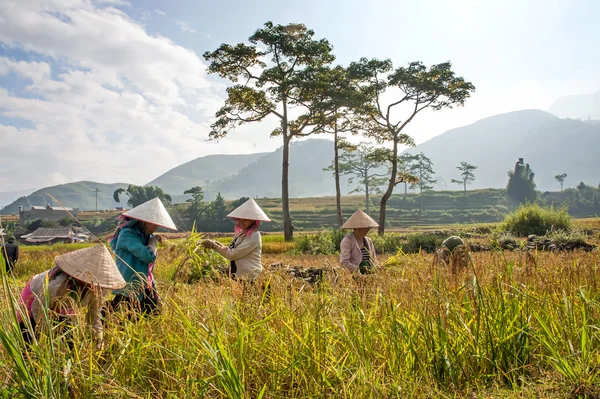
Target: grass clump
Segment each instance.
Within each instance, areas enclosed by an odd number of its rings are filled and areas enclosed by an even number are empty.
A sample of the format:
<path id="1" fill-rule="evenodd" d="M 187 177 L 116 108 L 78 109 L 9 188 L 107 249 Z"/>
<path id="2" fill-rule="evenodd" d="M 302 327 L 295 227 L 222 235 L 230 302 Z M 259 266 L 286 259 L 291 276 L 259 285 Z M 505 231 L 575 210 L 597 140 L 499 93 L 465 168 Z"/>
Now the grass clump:
<path id="1" fill-rule="evenodd" d="M 552 231 L 558 230 L 571 231 L 571 219 L 566 208 L 555 209 L 554 207 L 543 207 L 536 203 L 519 206 L 516 210 L 506 216 L 502 225 L 502 229 L 518 236 L 524 236 L 532 234 L 539 235 L 544 235 Z"/>

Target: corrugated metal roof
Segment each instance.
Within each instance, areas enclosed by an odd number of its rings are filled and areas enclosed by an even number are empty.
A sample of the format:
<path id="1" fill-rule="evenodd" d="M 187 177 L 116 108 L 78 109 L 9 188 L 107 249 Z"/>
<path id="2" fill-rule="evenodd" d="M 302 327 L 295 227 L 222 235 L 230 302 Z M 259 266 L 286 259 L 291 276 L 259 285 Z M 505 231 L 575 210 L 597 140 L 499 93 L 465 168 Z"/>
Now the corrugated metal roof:
<path id="1" fill-rule="evenodd" d="M 47 208 L 44 206 L 33 206 L 32 205 L 31 210 L 43 210 Z"/>
<path id="2" fill-rule="evenodd" d="M 56 228 L 38 228 L 37 230 L 30 234 L 28 238 L 33 239 L 38 239 L 50 237 L 53 238 L 71 238 L 74 234 L 72 228 L 68 227 L 58 227 Z"/>

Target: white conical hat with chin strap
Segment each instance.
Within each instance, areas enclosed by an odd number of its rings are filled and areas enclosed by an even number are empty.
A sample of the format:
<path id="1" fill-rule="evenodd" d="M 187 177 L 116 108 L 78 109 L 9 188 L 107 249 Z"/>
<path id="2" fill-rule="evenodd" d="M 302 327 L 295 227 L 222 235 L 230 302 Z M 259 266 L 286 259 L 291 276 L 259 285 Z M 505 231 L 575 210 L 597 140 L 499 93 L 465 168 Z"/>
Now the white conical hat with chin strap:
<path id="1" fill-rule="evenodd" d="M 367 214 L 363 211 L 359 209 L 340 227 L 344 229 L 367 228 L 374 228 L 379 227 L 378 223 L 377 223 Z"/>
<path id="2" fill-rule="evenodd" d="M 172 230 L 177 231 L 177 229 L 166 209 L 158 197 L 156 197 L 130 210 L 123 213 L 123 215 L 133 219 L 154 224 Z"/>
<path id="3" fill-rule="evenodd" d="M 269 222 L 271 221 L 265 213 L 253 199 L 250 199 L 237 208 L 228 215 L 227 216 L 228 218 L 245 219 L 259 221 Z"/>
<path id="4" fill-rule="evenodd" d="M 123 288 L 126 284 L 111 255 L 106 246 L 101 243 L 95 246 L 74 251 L 55 257 L 55 263 L 62 271 L 76 279 L 92 285 L 98 286 L 105 289 L 116 289 Z"/>

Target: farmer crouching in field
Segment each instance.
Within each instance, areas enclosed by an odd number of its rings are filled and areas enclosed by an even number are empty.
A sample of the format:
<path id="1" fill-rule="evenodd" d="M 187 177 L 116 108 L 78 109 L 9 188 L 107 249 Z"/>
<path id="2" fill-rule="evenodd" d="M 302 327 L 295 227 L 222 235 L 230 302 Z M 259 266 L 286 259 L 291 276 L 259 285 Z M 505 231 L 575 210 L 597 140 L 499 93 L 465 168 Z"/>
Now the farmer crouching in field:
<path id="1" fill-rule="evenodd" d="M 127 287 L 114 292 L 115 295 L 109 308 L 117 309 L 122 302 L 127 303 L 134 309 L 143 313 L 157 314 L 160 310 L 159 305 L 159 299 L 153 275 L 153 270 L 157 256 L 157 243 L 159 239 L 153 234 L 159 226 L 176 231 L 175 225 L 159 198 L 155 198 L 123 213 L 120 217 L 121 222 L 109 243 L 117 256 L 116 264 L 121 274 L 127 283 Z"/>
<path id="2" fill-rule="evenodd" d="M 450 236 L 443 241 L 439 250 L 438 248 L 438 253 L 439 259 L 443 261 L 447 264 L 449 263 L 450 257 L 456 248 L 460 247 L 465 245 L 461 237 L 457 236 Z"/>
<path id="3" fill-rule="evenodd" d="M 258 230 L 261 222 L 268 222 L 272 221 L 268 217 L 253 199 L 250 199 L 226 216 L 232 218 L 235 223 L 235 235 L 230 246 L 225 246 L 213 240 L 204 240 L 201 244 L 205 247 L 216 251 L 230 261 L 229 273 L 232 278 L 243 280 L 253 280 L 260 275 L 263 269 L 261 261 L 262 241 L 260 233 Z"/>
<path id="4" fill-rule="evenodd" d="M 102 243 L 95 246 L 78 250 L 55 257 L 55 266 L 51 269 L 36 275 L 27 283 L 21 294 L 20 307 L 17 316 L 24 339 L 27 344 L 31 344 L 33 340 L 33 333 L 44 318 L 44 306 L 48 304 L 49 315 L 53 322 L 65 323 L 67 328 L 73 325 L 76 319 L 74 309 L 79 306 L 88 307 L 87 322 L 91 325 L 97 347 L 102 347 L 103 330 L 100 316 L 104 298 L 111 290 L 123 287 L 125 283 L 108 249 Z M 73 346 L 70 339 L 69 346 Z"/>
<path id="5" fill-rule="evenodd" d="M 340 262 L 342 266 L 353 272 L 359 272 L 362 274 L 372 274 L 377 265 L 375 248 L 371 239 L 367 237 L 368 232 L 373 228 L 378 227 L 377 223 L 363 211 L 359 209 L 342 225 L 341 229 L 353 229 L 353 232 L 345 236 L 341 242 L 340 247 Z"/>

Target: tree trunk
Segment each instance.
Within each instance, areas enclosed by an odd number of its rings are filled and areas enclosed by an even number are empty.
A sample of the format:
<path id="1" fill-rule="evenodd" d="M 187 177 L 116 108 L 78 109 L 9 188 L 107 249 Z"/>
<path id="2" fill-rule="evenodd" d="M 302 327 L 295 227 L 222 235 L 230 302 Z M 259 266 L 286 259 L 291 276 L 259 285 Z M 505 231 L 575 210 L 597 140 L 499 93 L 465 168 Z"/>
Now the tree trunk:
<path id="1" fill-rule="evenodd" d="M 288 133 L 287 112 L 287 105 L 285 101 L 283 103 L 284 117 L 282 120 L 283 140 L 284 140 L 283 146 L 282 175 L 282 203 L 283 217 L 284 239 L 286 241 L 293 241 L 293 228 L 289 206 L 289 187 L 288 183 L 289 167 L 289 150 L 290 138 Z"/>
<path id="2" fill-rule="evenodd" d="M 383 237 L 385 230 L 386 208 L 388 199 L 390 198 L 394 188 L 396 181 L 397 170 L 398 164 L 397 158 L 398 148 L 398 143 L 396 139 L 394 139 L 393 148 L 392 161 L 392 165 L 391 174 L 389 182 L 388 187 L 381 199 L 380 204 L 379 219 L 379 223 L 378 234 Z"/>
<path id="3" fill-rule="evenodd" d="M 466 190 L 467 192 L 466 187 L 466 180 L 464 180 L 464 194 L 466 197 Z"/>
<path id="4" fill-rule="evenodd" d="M 366 212 L 368 215 L 370 211 L 369 196 L 370 196 L 369 189 L 369 183 L 368 170 L 366 167 L 364 171 L 365 179 L 365 192 L 366 208 Z"/>
<path id="5" fill-rule="evenodd" d="M 405 188 L 404 189 L 404 198 L 408 197 L 407 196 L 407 183 L 405 180 L 404 184 Z"/>
<path id="6" fill-rule="evenodd" d="M 334 172 L 336 192 L 336 202 L 338 222 L 338 226 L 341 227 L 343 223 L 343 217 L 341 205 L 341 191 L 340 187 L 339 164 L 339 160 L 338 137 L 338 132 L 337 121 L 336 121 L 334 133 Z"/>

